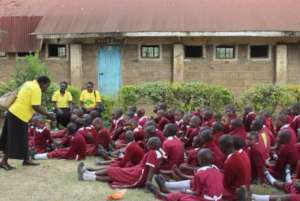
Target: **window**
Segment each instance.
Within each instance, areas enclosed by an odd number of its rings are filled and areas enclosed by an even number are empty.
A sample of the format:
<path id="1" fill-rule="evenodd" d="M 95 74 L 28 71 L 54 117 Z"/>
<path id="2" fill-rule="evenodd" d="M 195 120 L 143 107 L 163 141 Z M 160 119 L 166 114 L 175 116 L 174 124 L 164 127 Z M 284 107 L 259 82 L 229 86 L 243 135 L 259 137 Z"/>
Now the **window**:
<path id="1" fill-rule="evenodd" d="M 6 52 L 4 52 L 0 51 L 0 57 L 6 57 L 7 56 Z"/>
<path id="2" fill-rule="evenodd" d="M 32 52 L 18 52 L 17 55 L 17 57 L 25 57 L 31 55 L 32 55 L 32 56 L 36 54 Z"/>
<path id="3" fill-rule="evenodd" d="M 160 46 L 158 45 L 142 45 L 141 48 L 141 58 L 146 59 L 159 59 L 160 57 Z"/>
<path id="4" fill-rule="evenodd" d="M 48 47 L 48 57 L 57 57 L 62 58 L 66 57 L 66 45 L 65 45 L 49 44 Z"/>
<path id="5" fill-rule="evenodd" d="M 184 49 L 185 54 L 185 58 L 202 58 L 203 56 L 203 46 L 185 46 Z"/>
<path id="6" fill-rule="evenodd" d="M 231 45 L 218 45 L 220 46 L 216 46 L 216 59 L 235 59 L 236 55 L 235 50 L 236 52 L 236 47 Z"/>
<path id="7" fill-rule="evenodd" d="M 251 45 L 250 48 L 250 58 L 257 59 L 268 59 L 269 57 L 269 46 L 267 45 Z"/>

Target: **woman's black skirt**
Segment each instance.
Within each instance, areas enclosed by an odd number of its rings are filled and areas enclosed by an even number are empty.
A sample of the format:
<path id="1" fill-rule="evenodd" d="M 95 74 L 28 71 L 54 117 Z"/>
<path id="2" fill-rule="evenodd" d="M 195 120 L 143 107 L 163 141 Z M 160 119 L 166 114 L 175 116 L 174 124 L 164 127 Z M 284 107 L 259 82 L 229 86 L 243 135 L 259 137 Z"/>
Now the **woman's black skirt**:
<path id="1" fill-rule="evenodd" d="M 8 112 L 5 120 L 2 132 L 0 139 L 0 150 L 1 150 L 9 157 L 7 158 L 18 159 L 27 159 L 28 155 L 28 125 L 27 123 L 22 121 L 14 115 L 12 113 Z"/>

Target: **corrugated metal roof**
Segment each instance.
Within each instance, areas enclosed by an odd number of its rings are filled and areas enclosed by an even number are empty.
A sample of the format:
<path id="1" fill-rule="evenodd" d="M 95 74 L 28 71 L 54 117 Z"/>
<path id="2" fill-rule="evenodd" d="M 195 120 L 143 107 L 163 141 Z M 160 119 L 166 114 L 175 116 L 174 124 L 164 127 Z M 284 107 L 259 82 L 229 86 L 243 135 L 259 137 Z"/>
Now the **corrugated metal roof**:
<path id="1" fill-rule="evenodd" d="M 177 31 L 190 32 L 215 31 L 215 32 L 228 31 L 300 31 L 300 0 L 193 0 L 95 0 L 87 0 L 81 1 L 61 0 L 61 5 L 51 9 L 45 16 L 37 28 L 36 33 L 41 34 L 85 33 L 135 32 L 173 32 Z"/>
<path id="2" fill-rule="evenodd" d="M 193 0 L 88 0 L 53 0 L 49 1 L 43 0 L 0 0 L 0 15 L 16 15 L 20 16 L 25 15 L 29 16 L 32 15 L 44 16 L 35 32 L 38 34 L 62 34 L 109 33 L 140 32 L 227 32 L 250 31 L 300 31 L 300 0 Z"/>
<path id="3" fill-rule="evenodd" d="M 35 16 L 27 17 L 18 17 L 16 16 L 12 17 L 0 17 L 0 29 L 7 33 L 1 34 L 0 51 L 12 53 L 15 52 L 35 52 L 35 51 L 40 49 L 41 43 L 41 41 L 36 38 L 36 36 L 30 34 L 36 29 L 36 28 L 42 17 Z"/>

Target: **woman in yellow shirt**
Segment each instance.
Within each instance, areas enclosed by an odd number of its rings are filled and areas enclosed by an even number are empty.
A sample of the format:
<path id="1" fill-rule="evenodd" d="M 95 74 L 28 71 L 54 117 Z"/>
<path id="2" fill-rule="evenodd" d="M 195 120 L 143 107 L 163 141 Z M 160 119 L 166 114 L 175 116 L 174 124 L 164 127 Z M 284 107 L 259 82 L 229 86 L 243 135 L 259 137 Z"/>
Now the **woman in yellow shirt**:
<path id="1" fill-rule="evenodd" d="M 68 83 L 64 81 L 60 83 L 60 90 L 55 91 L 52 97 L 52 101 L 54 102 L 55 106 L 55 111 L 54 109 L 56 116 L 57 124 L 66 127 L 67 125 L 70 121 L 70 114 L 71 116 L 70 110 L 72 103 L 72 96 L 70 92 L 68 90 L 67 92 L 68 84 Z"/>
<path id="2" fill-rule="evenodd" d="M 99 91 L 94 89 L 94 83 L 92 82 L 88 82 L 85 90 L 82 91 L 80 97 L 80 105 L 84 112 L 88 113 L 94 110 L 101 112 L 101 97 Z"/>
<path id="3" fill-rule="evenodd" d="M 8 158 L 23 160 L 23 165 L 26 166 L 38 165 L 29 160 L 28 145 L 28 123 L 31 119 L 34 113 L 36 112 L 46 116 L 52 120 L 56 119 L 53 113 L 49 113 L 42 108 L 41 105 L 42 92 L 45 92 L 50 84 L 50 79 L 45 76 L 40 76 L 37 80 L 25 82 L 21 87 L 18 92 L 17 97 L 14 103 L 9 107 L 4 124 L 1 137 L 0 138 L 0 150 L 4 151 L 4 156 L 0 164 L 0 168 L 7 170 L 16 169 L 8 164 Z"/>

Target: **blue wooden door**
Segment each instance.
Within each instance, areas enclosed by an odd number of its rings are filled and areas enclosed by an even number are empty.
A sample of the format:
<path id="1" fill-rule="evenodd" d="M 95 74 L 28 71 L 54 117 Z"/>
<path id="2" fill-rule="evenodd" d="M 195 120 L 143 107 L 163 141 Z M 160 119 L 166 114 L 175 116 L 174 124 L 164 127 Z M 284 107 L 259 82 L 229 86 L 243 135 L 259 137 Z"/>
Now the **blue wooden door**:
<path id="1" fill-rule="evenodd" d="M 116 95 L 118 92 L 121 86 L 122 81 L 121 78 L 121 58 L 120 47 L 118 46 L 102 46 L 100 49 L 99 56 L 98 61 L 99 59 L 98 66 L 98 81 L 100 93 L 104 95 Z"/>

